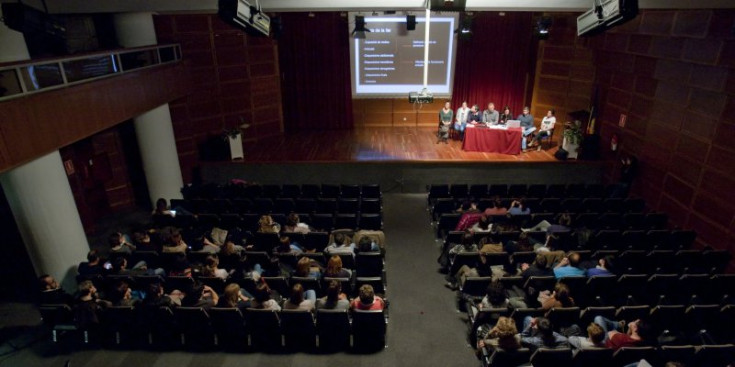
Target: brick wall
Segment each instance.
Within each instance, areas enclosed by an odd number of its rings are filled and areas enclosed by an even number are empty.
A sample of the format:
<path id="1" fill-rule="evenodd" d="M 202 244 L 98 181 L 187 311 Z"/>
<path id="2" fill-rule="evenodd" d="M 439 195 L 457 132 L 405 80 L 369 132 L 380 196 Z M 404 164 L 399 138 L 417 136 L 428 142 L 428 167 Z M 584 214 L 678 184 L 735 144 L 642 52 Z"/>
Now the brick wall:
<path id="1" fill-rule="evenodd" d="M 622 152 L 632 153 L 640 159 L 640 172 L 632 193 L 645 198 L 651 209 L 669 213 L 671 225 L 695 229 L 698 233 L 698 244 L 735 251 L 735 178 L 735 42 L 733 28 L 735 21 L 735 10 L 683 10 L 679 11 L 644 11 L 633 21 L 606 33 L 593 37 L 596 67 L 596 81 L 600 87 L 602 152 L 606 163 L 606 180 L 617 181 L 619 152 L 610 152 L 609 145 L 611 135 L 617 134 Z M 625 127 L 619 127 L 620 114 L 628 115 Z"/>
<path id="2" fill-rule="evenodd" d="M 244 121 L 252 125 L 243 133 L 244 142 L 252 142 L 283 133 L 282 101 L 276 42 L 271 38 L 251 36 L 223 22 L 215 14 L 188 14 L 183 15 L 157 15 L 154 19 L 159 44 L 170 43 L 179 43 L 182 49 L 183 59 L 190 67 L 194 93 L 186 97 L 169 103 L 184 182 L 191 182 L 194 170 L 199 164 L 198 146 L 212 136 L 221 134 L 224 128 L 234 128 Z"/>

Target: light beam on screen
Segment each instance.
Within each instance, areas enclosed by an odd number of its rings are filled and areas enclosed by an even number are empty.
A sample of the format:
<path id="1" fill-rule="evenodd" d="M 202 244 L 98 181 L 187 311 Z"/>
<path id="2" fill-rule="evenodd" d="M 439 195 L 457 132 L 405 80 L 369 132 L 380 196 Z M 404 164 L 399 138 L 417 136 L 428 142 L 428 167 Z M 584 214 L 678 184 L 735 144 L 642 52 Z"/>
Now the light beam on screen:
<path id="1" fill-rule="evenodd" d="M 350 37 L 350 49 L 352 89 L 353 97 L 389 97 L 404 98 L 407 93 L 423 89 L 424 51 L 424 28 L 427 17 L 416 15 L 417 27 L 414 31 L 406 31 L 406 16 L 388 15 L 384 16 L 364 16 L 366 28 L 371 30 L 363 40 Z M 429 44 L 430 66 L 427 88 L 437 97 L 445 97 L 451 95 L 456 51 L 456 44 L 454 31 L 458 20 L 458 13 L 447 14 L 431 13 L 430 22 L 431 40 Z M 350 13 L 349 18 L 354 19 L 354 13 Z"/>

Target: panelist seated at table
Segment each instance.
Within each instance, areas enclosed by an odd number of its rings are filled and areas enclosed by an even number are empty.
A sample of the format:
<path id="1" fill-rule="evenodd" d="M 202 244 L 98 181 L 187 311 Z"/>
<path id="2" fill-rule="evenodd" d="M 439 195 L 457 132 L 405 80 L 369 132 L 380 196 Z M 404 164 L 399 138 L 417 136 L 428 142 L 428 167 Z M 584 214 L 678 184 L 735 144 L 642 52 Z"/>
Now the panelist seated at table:
<path id="1" fill-rule="evenodd" d="M 460 136 L 462 136 L 466 126 L 467 120 L 470 110 L 466 101 L 462 103 L 462 107 L 458 108 L 456 112 L 456 119 L 453 128 L 460 133 Z"/>
<path id="2" fill-rule="evenodd" d="M 547 111 L 547 115 L 542 119 L 539 131 L 534 137 L 531 142 L 530 146 L 538 146 L 538 150 L 542 150 L 539 142 L 543 137 L 549 136 L 553 134 L 554 126 L 556 121 L 555 114 L 555 110 L 551 109 Z"/>
<path id="3" fill-rule="evenodd" d="M 488 109 L 484 111 L 483 112 L 482 118 L 482 122 L 488 125 L 497 125 L 498 123 L 499 117 L 499 113 L 496 109 L 495 111 L 495 106 L 492 102 L 488 104 Z"/>
<path id="4" fill-rule="evenodd" d="M 533 117 L 530 113 L 529 107 L 524 107 L 522 114 L 518 115 L 517 120 L 520 120 L 520 125 L 523 130 L 522 148 L 524 151 L 527 147 L 527 138 L 532 132 L 536 130 L 534 123 Z"/>
<path id="5" fill-rule="evenodd" d="M 468 116 L 467 120 L 467 124 L 477 125 L 478 123 L 482 123 L 482 115 L 480 111 L 479 110 L 479 106 L 475 104 L 476 105 L 473 105 Z"/>
<path id="6" fill-rule="evenodd" d="M 502 113 L 499 115 L 499 119 L 498 123 L 501 124 L 505 124 L 508 120 L 512 120 L 513 118 L 511 111 L 509 107 L 510 106 L 505 106 Z"/>

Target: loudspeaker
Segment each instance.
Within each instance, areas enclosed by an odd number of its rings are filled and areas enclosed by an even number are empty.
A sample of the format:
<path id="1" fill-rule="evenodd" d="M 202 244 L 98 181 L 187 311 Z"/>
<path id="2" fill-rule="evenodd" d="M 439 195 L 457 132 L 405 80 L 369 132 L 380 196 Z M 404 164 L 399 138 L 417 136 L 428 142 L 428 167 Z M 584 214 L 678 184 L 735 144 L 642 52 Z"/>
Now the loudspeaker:
<path id="1" fill-rule="evenodd" d="M 566 160 L 568 156 L 568 152 L 565 150 L 561 148 L 560 147 L 554 155 L 557 160 L 561 160 L 562 161 Z"/>
<path id="2" fill-rule="evenodd" d="M 364 16 L 355 16 L 355 29 L 358 30 L 364 30 L 365 26 L 365 23 Z"/>
<path id="3" fill-rule="evenodd" d="M 406 18 L 406 26 L 408 31 L 412 31 L 415 30 L 416 26 L 416 16 L 414 15 L 407 15 Z"/>

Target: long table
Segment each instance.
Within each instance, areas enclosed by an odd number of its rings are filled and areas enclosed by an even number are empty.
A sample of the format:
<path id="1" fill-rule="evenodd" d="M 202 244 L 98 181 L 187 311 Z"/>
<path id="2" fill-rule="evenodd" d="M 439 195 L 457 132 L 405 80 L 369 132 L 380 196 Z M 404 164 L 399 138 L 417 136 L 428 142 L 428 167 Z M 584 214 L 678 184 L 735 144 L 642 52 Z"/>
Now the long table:
<path id="1" fill-rule="evenodd" d="M 521 153 L 521 144 L 522 132 L 521 128 L 496 129 L 479 127 L 473 128 L 466 128 L 462 149 L 468 151 L 490 152 L 516 155 Z"/>

